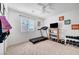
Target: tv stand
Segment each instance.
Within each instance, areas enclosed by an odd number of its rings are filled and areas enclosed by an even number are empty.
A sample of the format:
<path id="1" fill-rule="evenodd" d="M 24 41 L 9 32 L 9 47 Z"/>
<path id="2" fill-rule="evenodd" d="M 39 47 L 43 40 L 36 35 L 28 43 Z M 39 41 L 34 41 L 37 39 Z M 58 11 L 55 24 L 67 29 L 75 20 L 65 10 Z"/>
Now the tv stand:
<path id="1" fill-rule="evenodd" d="M 59 29 L 57 28 L 50 28 L 49 31 L 49 39 L 54 39 L 58 42 L 60 40 L 59 37 Z"/>

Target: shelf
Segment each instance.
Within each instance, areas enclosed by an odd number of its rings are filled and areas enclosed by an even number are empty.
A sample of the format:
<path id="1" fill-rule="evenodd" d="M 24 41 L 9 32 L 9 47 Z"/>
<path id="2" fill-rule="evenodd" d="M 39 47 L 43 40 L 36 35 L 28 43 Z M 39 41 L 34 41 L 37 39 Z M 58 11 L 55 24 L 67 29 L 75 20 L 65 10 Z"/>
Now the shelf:
<path id="1" fill-rule="evenodd" d="M 57 28 L 50 28 L 49 31 L 49 35 L 50 39 L 53 38 L 57 39 L 58 42 L 59 40 L 59 29 Z"/>

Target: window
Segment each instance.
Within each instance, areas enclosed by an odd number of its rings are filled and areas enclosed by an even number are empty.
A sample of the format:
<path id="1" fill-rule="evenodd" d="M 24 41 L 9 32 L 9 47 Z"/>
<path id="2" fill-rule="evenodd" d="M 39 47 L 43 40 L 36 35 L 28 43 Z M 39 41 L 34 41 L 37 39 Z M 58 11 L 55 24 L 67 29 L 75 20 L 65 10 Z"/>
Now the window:
<path id="1" fill-rule="evenodd" d="M 28 31 L 34 31 L 34 20 L 28 20 L 27 24 L 28 24 L 27 28 L 28 26 Z"/>
<path id="2" fill-rule="evenodd" d="M 26 18 L 28 17 L 20 16 L 21 22 L 21 32 L 23 32 L 34 31 L 34 27 L 35 29 L 34 25 L 34 21 L 35 20 L 31 19 Z"/>

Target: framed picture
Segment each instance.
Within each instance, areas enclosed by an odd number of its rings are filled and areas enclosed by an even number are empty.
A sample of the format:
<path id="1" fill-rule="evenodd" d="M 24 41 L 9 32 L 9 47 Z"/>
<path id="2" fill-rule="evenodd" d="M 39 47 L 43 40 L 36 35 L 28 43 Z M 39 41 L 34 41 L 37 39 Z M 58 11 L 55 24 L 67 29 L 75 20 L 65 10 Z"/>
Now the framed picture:
<path id="1" fill-rule="evenodd" d="M 59 21 L 64 21 L 64 16 L 60 16 L 59 19 Z"/>
<path id="2" fill-rule="evenodd" d="M 71 28 L 73 29 L 71 30 L 79 30 L 79 24 L 72 24 Z"/>
<path id="3" fill-rule="evenodd" d="M 69 18 L 68 20 L 64 20 L 64 24 L 67 25 L 71 24 L 71 20 Z"/>
<path id="4" fill-rule="evenodd" d="M 38 20 L 37 26 L 41 26 L 41 22 L 39 21 Z"/>

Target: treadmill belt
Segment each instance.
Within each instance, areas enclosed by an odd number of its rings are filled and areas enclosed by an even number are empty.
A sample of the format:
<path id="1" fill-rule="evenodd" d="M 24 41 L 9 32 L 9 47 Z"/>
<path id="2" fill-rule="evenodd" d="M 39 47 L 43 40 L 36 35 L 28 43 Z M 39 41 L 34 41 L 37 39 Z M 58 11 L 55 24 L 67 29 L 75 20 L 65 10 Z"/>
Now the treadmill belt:
<path id="1" fill-rule="evenodd" d="M 28 40 L 34 44 L 42 41 L 49 39 L 46 37 L 39 37 L 35 38 Z"/>

